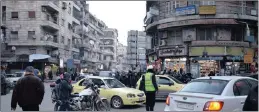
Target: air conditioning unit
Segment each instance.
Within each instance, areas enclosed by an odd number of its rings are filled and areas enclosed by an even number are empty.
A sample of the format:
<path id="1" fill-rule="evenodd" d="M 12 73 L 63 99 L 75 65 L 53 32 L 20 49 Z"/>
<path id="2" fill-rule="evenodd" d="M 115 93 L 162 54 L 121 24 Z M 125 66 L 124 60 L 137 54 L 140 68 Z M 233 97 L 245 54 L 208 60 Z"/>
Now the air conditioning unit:
<path id="1" fill-rule="evenodd" d="M 163 46 L 167 45 L 166 44 L 166 41 L 164 40 L 160 40 L 160 44 L 158 45 Z"/>
<path id="2" fill-rule="evenodd" d="M 62 8 L 63 10 L 67 9 L 67 3 L 66 2 L 62 2 Z"/>
<path id="3" fill-rule="evenodd" d="M 35 34 L 34 36 L 32 36 L 33 39 L 37 39 L 36 38 Z"/>
<path id="4" fill-rule="evenodd" d="M 47 9 L 44 7 L 42 7 L 42 12 L 47 12 Z"/>

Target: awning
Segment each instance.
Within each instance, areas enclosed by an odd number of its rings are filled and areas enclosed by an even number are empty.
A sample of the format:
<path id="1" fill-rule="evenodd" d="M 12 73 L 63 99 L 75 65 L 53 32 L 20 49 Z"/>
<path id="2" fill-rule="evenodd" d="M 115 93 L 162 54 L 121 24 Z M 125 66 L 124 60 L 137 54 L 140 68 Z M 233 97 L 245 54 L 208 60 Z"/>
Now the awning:
<path id="1" fill-rule="evenodd" d="M 32 62 L 34 60 L 38 60 L 50 58 L 52 56 L 41 54 L 31 54 L 33 55 L 29 55 L 29 62 Z"/>

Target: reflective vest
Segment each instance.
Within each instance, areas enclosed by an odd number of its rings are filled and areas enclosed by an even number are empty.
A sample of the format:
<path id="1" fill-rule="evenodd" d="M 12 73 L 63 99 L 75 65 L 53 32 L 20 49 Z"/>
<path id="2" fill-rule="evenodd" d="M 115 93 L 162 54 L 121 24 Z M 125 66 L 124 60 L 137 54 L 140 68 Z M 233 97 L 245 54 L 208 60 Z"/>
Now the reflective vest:
<path id="1" fill-rule="evenodd" d="M 153 74 L 151 73 L 146 73 L 145 76 L 145 91 L 155 91 L 155 88 L 153 84 L 152 79 Z"/>

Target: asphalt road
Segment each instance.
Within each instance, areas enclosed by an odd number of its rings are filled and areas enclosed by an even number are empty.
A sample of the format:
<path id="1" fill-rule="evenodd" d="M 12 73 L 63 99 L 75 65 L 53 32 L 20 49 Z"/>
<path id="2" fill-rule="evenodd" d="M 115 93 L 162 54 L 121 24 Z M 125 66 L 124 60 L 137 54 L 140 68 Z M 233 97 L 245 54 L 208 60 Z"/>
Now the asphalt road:
<path id="1" fill-rule="evenodd" d="M 45 92 L 44 99 L 41 105 L 40 106 L 40 111 L 53 111 L 54 107 L 54 104 L 52 104 L 51 97 L 51 91 L 49 85 L 49 83 L 45 83 L 44 86 L 45 84 Z M 6 95 L 2 95 L 1 98 L 1 108 L 0 110 L 4 112 L 12 111 L 11 110 L 11 102 L 12 92 Z M 111 111 L 133 111 L 131 112 L 136 111 L 145 111 L 145 105 L 139 105 L 135 106 L 126 106 L 121 109 L 111 109 Z M 157 101 L 154 109 L 156 111 L 163 111 L 165 106 L 165 101 Z M 22 111 L 22 109 L 17 105 L 16 111 Z"/>

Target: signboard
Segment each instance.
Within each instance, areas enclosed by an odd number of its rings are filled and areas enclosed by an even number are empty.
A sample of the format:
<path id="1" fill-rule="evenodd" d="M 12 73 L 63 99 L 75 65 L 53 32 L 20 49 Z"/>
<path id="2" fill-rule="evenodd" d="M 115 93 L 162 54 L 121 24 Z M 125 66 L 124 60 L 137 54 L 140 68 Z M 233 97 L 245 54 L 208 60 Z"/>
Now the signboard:
<path id="1" fill-rule="evenodd" d="M 25 54 L 20 55 L 18 56 L 18 60 L 16 61 L 21 62 L 29 62 L 29 55 Z"/>
<path id="2" fill-rule="evenodd" d="M 200 6 L 199 9 L 199 13 L 200 15 L 205 14 L 216 14 L 216 6 Z"/>
<path id="3" fill-rule="evenodd" d="M 183 40 L 184 42 L 189 41 L 197 40 L 196 39 L 196 28 L 184 28 L 183 31 Z"/>
<path id="4" fill-rule="evenodd" d="M 191 6 L 183 7 L 176 8 L 176 16 L 189 15 L 195 14 L 196 12 L 196 6 L 194 5 Z"/>
<path id="5" fill-rule="evenodd" d="M 159 50 L 159 55 L 160 57 L 171 56 L 178 56 L 185 55 L 184 48 L 179 48 L 177 49 L 163 49 Z"/>
<path id="6" fill-rule="evenodd" d="M 251 55 L 244 55 L 244 63 L 253 63 L 253 56 Z"/>
<path id="7" fill-rule="evenodd" d="M 196 60 L 223 60 L 223 57 L 194 57 L 191 59 Z"/>
<path id="8" fill-rule="evenodd" d="M 236 46 L 249 47 L 249 43 L 248 42 L 244 42 L 230 41 L 192 41 L 191 46 L 211 46 L 215 45 L 220 46 Z"/>
<path id="9" fill-rule="evenodd" d="M 189 25 L 208 24 L 239 24 L 233 19 L 199 19 L 197 20 L 190 20 L 176 21 L 162 24 L 158 25 L 157 29 L 158 27 L 158 29 L 162 29 L 170 27 L 181 26 Z"/>

